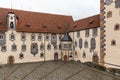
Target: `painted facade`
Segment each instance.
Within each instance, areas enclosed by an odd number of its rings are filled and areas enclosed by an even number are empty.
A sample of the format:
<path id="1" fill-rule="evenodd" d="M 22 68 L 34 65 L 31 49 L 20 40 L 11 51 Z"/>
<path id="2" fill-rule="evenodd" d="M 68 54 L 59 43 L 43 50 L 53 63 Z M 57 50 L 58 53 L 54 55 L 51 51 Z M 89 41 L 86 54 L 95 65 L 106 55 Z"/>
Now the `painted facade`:
<path id="1" fill-rule="evenodd" d="M 52 14 L 40 13 L 24 11 L 7 9 L 1 8 L 1 12 L 2 10 L 4 12 L 0 14 L 0 27 L 1 25 L 0 34 L 0 54 L 1 52 L 0 58 L 1 56 L 0 62 L 1 64 L 5 64 L 10 63 L 10 64 L 14 63 L 18 63 L 35 62 L 39 61 L 56 60 L 61 59 L 66 61 L 67 60 L 79 60 L 82 62 L 93 61 L 98 63 L 99 62 L 100 54 L 100 48 L 99 50 L 100 42 L 100 32 L 99 15 L 97 15 L 87 18 L 80 20 L 74 22 L 71 16 L 57 15 Z M 65 34 L 67 34 L 66 36 L 70 38 L 71 40 L 70 42 L 66 41 L 67 42 L 63 42 L 62 40 L 65 36 Z M 74 27 L 73 25 L 77 23 L 81 23 L 79 25 L 76 26 L 80 29 L 75 30 L 71 31 L 73 30 L 70 28 Z M 83 24 L 86 24 L 85 27 L 85 28 L 81 25 L 82 21 L 87 21 Z M 26 17 L 27 14 L 30 17 Z M 34 20 L 34 18 L 36 19 L 38 20 Z M 90 25 L 87 26 L 87 23 L 88 24 Z M 81 29 L 82 27 L 83 27 L 83 29 Z M 96 24 L 97 21 L 97 26 Z M 34 13 L 34 17 L 33 15 Z M 48 18 L 49 16 L 49 20 Z"/>

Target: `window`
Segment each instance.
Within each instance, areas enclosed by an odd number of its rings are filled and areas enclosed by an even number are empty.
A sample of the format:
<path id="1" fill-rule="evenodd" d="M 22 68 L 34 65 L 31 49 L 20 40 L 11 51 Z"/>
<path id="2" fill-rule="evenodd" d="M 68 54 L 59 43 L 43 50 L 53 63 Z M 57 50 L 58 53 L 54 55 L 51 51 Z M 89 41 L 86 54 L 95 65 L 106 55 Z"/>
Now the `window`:
<path id="1" fill-rule="evenodd" d="M 85 37 L 89 37 L 89 29 L 88 29 L 86 30 L 85 31 Z"/>
<path id="2" fill-rule="evenodd" d="M 7 48 L 4 44 L 2 47 L 1 45 L 1 50 L 2 52 L 6 52 L 7 50 Z"/>
<path id="3" fill-rule="evenodd" d="M 10 29 L 14 29 L 14 25 L 13 22 L 10 22 Z"/>
<path id="4" fill-rule="evenodd" d="M 40 54 L 41 59 L 42 58 L 44 57 L 44 53 L 42 51 Z"/>
<path id="5" fill-rule="evenodd" d="M 59 44 L 59 48 L 61 51 L 61 44 Z"/>
<path id="6" fill-rule="evenodd" d="M 72 44 L 70 43 L 71 44 L 67 44 L 69 45 L 69 49 L 72 49 Z"/>
<path id="7" fill-rule="evenodd" d="M 62 34 L 59 34 L 59 39 L 61 42 L 62 36 Z"/>
<path id="8" fill-rule="evenodd" d="M 119 24 L 116 24 L 114 28 L 114 30 L 119 30 L 120 26 Z"/>
<path id="9" fill-rule="evenodd" d="M 107 18 L 113 17 L 112 16 L 112 11 L 108 11 L 107 14 Z"/>
<path id="10" fill-rule="evenodd" d="M 31 40 L 34 41 L 35 41 L 35 34 L 33 32 L 31 35 Z"/>
<path id="11" fill-rule="evenodd" d="M 49 41 L 49 34 L 46 34 L 46 41 Z"/>
<path id="12" fill-rule="evenodd" d="M 11 15 L 11 20 L 13 20 L 13 17 Z"/>
<path id="13" fill-rule="evenodd" d="M 21 40 L 24 41 L 26 40 L 26 36 L 24 32 L 21 34 Z"/>
<path id="14" fill-rule="evenodd" d="M 93 37 L 96 37 L 98 34 L 98 30 L 99 29 L 95 28 L 93 30 Z"/>
<path id="15" fill-rule="evenodd" d="M 81 37 L 80 36 L 80 31 L 77 31 L 77 38 Z"/>
<path id="16" fill-rule="evenodd" d="M 88 42 L 89 41 L 85 40 L 84 45 L 85 48 L 88 48 Z"/>
<path id="17" fill-rule="evenodd" d="M 75 47 L 77 47 L 77 41 L 75 41 Z"/>
<path id="18" fill-rule="evenodd" d="M 32 43 L 31 46 L 31 53 L 34 57 L 38 52 L 38 47 L 37 43 Z"/>
<path id="19" fill-rule="evenodd" d="M 24 58 L 24 54 L 22 53 L 20 53 L 19 56 L 20 59 L 23 59 Z"/>
<path id="20" fill-rule="evenodd" d="M 55 43 L 54 48 L 54 50 L 57 50 L 57 45 Z"/>
<path id="21" fill-rule="evenodd" d="M 105 4 L 108 5 L 109 5 L 114 1 L 112 0 L 105 0 Z"/>
<path id="22" fill-rule="evenodd" d="M 86 54 L 84 50 L 82 57 L 85 58 L 86 58 Z"/>
<path id="23" fill-rule="evenodd" d="M 116 8 L 120 8 L 120 0 L 115 0 L 115 6 Z"/>
<path id="24" fill-rule="evenodd" d="M 67 49 L 68 47 L 68 45 L 66 44 L 64 44 L 64 49 Z"/>
<path id="25" fill-rule="evenodd" d="M 38 37 L 38 41 L 42 41 L 42 33 L 39 33 Z"/>
<path id="26" fill-rule="evenodd" d="M 42 42 L 40 45 L 40 50 L 44 50 L 44 46 Z"/>
<path id="27" fill-rule="evenodd" d="M 91 38 L 91 50 L 94 50 L 96 47 L 96 42 L 95 38 Z"/>
<path id="28" fill-rule="evenodd" d="M 12 50 L 13 52 L 17 51 L 17 45 L 14 43 L 12 46 Z"/>
<path id="29" fill-rule="evenodd" d="M 51 50 L 51 47 L 50 42 L 47 46 L 47 50 Z"/>
<path id="30" fill-rule="evenodd" d="M 79 55 L 78 54 L 76 50 L 75 52 L 75 56 Z"/>
<path id="31" fill-rule="evenodd" d="M 79 42 L 79 47 L 81 50 L 82 46 L 82 39 L 80 37 Z"/>
<path id="32" fill-rule="evenodd" d="M 15 34 L 12 32 L 10 35 L 10 40 L 13 41 L 15 40 Z"/>
<path id="33" fill-rule="evenodd" d="M 21 47 L 21 49 L 23 52 L 26 51 L 26 45 L 23 43 Z"/>
<path id="34" fill-rule="evenodd" d="M 52 44 L 56 44 L 57 42 L 57 35 L 55 34 L 51 34 L 51 42 Z"/>
<path id="35" fill-rule="evenodd" d="M 0 40 L 3 40 L 4 36 L 5 35 L 0 34 Z"/>
<path id="36" fill-rule="evenodd" d="M 116 46 L 116 41 L 114 40 L 112 40 L 111 43 L 112 46 Z"/>

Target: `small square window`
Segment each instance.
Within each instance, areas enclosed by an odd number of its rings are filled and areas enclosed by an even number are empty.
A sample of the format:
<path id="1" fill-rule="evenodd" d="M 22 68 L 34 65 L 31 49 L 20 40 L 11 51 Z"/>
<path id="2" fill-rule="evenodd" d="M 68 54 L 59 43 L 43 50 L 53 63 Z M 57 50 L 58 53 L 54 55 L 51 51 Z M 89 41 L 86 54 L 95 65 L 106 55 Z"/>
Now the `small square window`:
<path id="1" fill-rule="evenodd" d="M 119 30 L 120 29 L 120 25 L 118 24 L 116 24 L 114 28 L 114 30 Z"/>
<path id="2" fill-rule="evenodd" d="M 42 58 L 44 58 L 44 53 L 42 51 L 40 54 L 41 59 Z"/>
<path id="3" fill-rule="evenodd" d="M 112 46 L 116 46 L 116 41 L 114 40 L 112 40 L 111 43 Z"/>

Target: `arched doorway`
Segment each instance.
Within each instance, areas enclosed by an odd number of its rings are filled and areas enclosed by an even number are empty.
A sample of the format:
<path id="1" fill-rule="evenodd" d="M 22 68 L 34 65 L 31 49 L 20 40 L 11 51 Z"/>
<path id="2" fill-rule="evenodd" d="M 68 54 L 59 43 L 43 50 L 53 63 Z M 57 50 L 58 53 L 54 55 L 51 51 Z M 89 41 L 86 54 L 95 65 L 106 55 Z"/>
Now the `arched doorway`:
<path id="1" fill-rule="evenodd" d="M 54 60 L 58 60 L 58 53 L 55 53 L 54 56 Z"/>
<path id="2" fill-rule="evenodd" d="M 8 57 L 8 64 L 13 64 L 15 62 L 14 55 L 13 57 L 12 55 Z"/>
<path id="3" fill-rule="evenodd" d="M 93 62 L 98 63 L 99 63 L 99 58 L 97 54 L 94 54 L 93 57 Z"/>
<path id="4" fill-rule="evenodd" d="M 66 55 L 64 55 L 64 61 L 67 61 L 68 60 L 68 56 Z"/>

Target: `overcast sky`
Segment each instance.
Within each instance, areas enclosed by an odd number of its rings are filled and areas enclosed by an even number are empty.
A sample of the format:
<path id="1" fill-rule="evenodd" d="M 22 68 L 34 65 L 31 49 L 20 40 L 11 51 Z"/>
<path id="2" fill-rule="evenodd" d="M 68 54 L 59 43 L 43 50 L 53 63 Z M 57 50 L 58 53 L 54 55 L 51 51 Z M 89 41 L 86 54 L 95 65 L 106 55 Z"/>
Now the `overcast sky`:
<path id="1" fill-rule="evenodd" d="M 0 7 L 9 8 L 13 7 L 11 8 L 16 9 L 25 10 L 38 12 L 51 13 L 57 14 L 72 15 L 74 19 L 75 20 L 76 20 L 90 16 L 94 15 L 99 14 L 100 8 L 100 0 L 0 0 Z"/>

